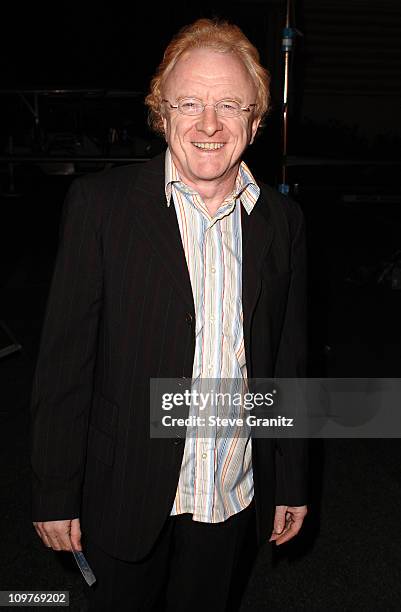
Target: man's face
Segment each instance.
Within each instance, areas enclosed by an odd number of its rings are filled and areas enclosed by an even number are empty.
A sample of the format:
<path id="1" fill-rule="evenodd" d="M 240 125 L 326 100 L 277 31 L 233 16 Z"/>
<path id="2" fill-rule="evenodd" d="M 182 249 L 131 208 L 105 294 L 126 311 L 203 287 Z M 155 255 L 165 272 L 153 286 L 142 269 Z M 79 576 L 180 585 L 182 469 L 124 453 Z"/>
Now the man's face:
<path id="1" fill-rule="evenodd" d="M 163 121 L 166 139 L 176 166 L 183 181 L 198 190 L 206 183 L 229 184 L 235 180 L 242 154 L 247 146 L 253 139 L 260 121 L 253 112 L 242 111 L 239 116 L 229 118 L 217 116 L 213 106 L 207 106 L 200 116 L 185 116 L 176 109 L 171 109 L 166 102 Z M 209 49 L 200 48 L 191 50 L 182 56 L 166 79 L 163 89 L 163 97 L 173 104 L 186 97 L 197 98 L 205 104 L 214 104 L 224 99 L 237 100 L 243 108 L 256 102 L 256 88 L 244 65 L 238 57 L 230 53 L 222 53 Z M 214 143 L 218 148 L 206 149 L 204 143 Z"/>

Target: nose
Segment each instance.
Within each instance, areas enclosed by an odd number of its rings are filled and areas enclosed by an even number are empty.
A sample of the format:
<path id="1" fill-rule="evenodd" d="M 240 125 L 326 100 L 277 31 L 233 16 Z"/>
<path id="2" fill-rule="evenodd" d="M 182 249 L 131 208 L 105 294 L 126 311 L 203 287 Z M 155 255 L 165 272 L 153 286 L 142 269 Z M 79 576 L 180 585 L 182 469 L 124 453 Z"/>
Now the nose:
<path id="1" fill-rule="evenodd" d="M 218 131 L 224 129 L 215 110 L 215 108 L 211 105 L 207 105 L 204 110 L 200 116 L 196 124 L 196 128 L 200 131 L 204 132 L 209 136 L 211 136 Z"/>

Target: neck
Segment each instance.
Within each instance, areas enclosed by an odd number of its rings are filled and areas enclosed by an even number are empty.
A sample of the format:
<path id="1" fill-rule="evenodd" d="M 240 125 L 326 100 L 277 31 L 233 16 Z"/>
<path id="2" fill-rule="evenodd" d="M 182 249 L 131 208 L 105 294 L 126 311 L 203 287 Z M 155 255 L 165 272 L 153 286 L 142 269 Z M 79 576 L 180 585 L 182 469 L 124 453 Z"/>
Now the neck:
<path id="1" fill-rule="evenodd" d="M 214 188 L 209 185 L 204 189 L 200 187 L 196 188 L 204 203 L 210 215 L 214 216 L 224 200 L 233 190 L 235 184 L 235 180 L 221 188 Z"/>
<path id="2" fill-rule="evenodd" d="M 218 182 L 214 181 L 198 181 L 194 182 L 188 179 L 184 176 L 181 176 L 181 180 L 190 187 L 199 193 L 210 215 L 214 216 L 224 200 L 234 189 L 238 170 L 238 166 L 232 173 L 223 180 Z"/>

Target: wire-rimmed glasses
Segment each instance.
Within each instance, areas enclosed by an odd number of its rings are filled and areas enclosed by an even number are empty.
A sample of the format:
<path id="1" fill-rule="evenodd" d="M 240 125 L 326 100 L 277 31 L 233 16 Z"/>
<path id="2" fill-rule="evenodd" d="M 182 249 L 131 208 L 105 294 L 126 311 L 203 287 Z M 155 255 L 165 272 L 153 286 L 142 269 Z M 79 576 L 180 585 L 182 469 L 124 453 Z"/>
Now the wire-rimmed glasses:
<path id="1" fill-rule="evenodd" d="M 189 116 L 196 116 L 201 114 L 207 106 L 213 106 L 217 115 L 223 117 L 235 117 L 240 115 L 241 111 L 250 112 L 252 107 L 256 107 L 256 104 L 250 104 L 244 108 L 237 100 L 226 99 L 219 101 L 214 104 L 204 104 L 201 100 L 194 98 L 183 98 L 174 105 L 168 99 L 164 99 L 161 101 L 168 103 L 171 109 L 177 109 L 181 114 Z"/>

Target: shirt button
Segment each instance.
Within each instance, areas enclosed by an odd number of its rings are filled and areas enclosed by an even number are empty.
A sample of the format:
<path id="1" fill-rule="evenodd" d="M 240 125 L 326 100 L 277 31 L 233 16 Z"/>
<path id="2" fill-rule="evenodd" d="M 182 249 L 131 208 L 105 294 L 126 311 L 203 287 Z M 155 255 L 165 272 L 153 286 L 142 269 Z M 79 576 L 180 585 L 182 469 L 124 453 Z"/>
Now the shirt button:
<path id="1" fill-rule="evenodd" d="M 206 453 L 202 453 L 202 458 L 205 459 L 207 458 L 207 454 Z"/>
<path id="2" fill-rule="evenodd" d="M 216 272 L 216 268 L 215 267 L 211 267 L 211 272 L 214 273 Z"/>
<path id="3" fill-rule="evenodd" d="M 210 322 L 214 322 L 214 320 L 215 320 L 213 316 L 210 317 Z"/>

